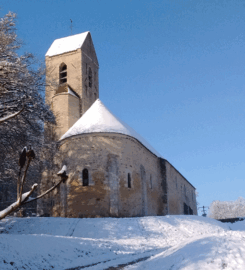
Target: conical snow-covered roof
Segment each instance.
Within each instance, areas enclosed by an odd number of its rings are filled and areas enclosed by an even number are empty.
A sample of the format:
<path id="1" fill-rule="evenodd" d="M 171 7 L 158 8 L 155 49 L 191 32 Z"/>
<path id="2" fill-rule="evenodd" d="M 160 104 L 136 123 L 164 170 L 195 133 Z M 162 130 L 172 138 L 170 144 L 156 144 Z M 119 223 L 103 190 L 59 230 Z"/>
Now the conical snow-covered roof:
<path id="1" fill-rule="evenodd" d="M 115 133 L 124 134 L 132 137 L 136 139 L 140 142 L 149 150 L 154 154 L 159 157 L 161 157 L 161 155 L 143 138 L 133 129 L 121 120 L 115 116 L 109 110 L 98 98 L 93 104 L 77 122 L 59 139 L 61 140 L 76 135 L 88 133 L 101 133 L 99 132 L 108 133 Z"/>
<path id="2" fill-rule="evenodd" d="M 89 32 L 85 32 L 83 33 L 82 33 L 66 37 L 54 40 L 54 41 L 50 47 L 46 54 L 46 56 L 52 56 L 62 54 L 67 52 L 74 51 L 82 47 L 83 44 Z"/>

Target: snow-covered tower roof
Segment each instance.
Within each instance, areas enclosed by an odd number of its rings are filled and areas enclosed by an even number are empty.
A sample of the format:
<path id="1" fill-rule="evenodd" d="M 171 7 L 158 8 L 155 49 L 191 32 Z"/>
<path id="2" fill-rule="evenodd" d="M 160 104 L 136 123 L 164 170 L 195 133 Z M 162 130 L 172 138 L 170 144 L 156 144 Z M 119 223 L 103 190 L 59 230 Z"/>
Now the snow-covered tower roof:
<path id="1" fill-rule="evenodd" d="M 45 56 L 52 56 L 62 54 L 67 52 L 74 51 L 82 47 L 83 44 L 86 38 L 89 33 L 89 31 L 82 33 L 66 37 L 54 40 L 54 41 L 48 50 Z"/>
<path id="2" fill-rule="evenodd" d="M 93 104 L 79 120 L 60 138 L 60 141 L 64 139 L 72 136 L 84 134 L 89 133 L 117 133 L 127 135 L 132 137 L 136 139 L 141 143 L 149 150 L 154 154 L 159 157 L 161 157 L 161 155 L 142 137 L 132 128 L 125 123 L 114 115 L 98 98 Z"/>

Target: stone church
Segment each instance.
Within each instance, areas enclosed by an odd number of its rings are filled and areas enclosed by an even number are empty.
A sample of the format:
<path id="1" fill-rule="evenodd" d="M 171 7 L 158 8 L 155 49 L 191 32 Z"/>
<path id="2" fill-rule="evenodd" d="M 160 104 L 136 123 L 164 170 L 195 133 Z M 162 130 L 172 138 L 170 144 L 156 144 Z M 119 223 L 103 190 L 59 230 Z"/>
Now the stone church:
<path id="1" fill-rule="evenodd" d="M 67 166 L 69 177 L 66 183 L 62 183 L 58 190 L 42 200 L 39 206 L 39 213 L 44 215 L 70 217 L 128 217 L 154 215 L 179 214 L 197 214 L 195 187 L 175 168 L 165 159 L 146 141 L 134 130 L 114 115 L 102 102 L 99 98 L 99 65 L 90 32 L 78 34 L 55 40 L 46 54 L 46 103 L 50 105 L 56 117 L 57 124 L 53 131 L 57 137 L 59 150 L 59 164 Z M 54 179 L 56 171 L 43 171 L 41 185 L 44 190 Z"/>

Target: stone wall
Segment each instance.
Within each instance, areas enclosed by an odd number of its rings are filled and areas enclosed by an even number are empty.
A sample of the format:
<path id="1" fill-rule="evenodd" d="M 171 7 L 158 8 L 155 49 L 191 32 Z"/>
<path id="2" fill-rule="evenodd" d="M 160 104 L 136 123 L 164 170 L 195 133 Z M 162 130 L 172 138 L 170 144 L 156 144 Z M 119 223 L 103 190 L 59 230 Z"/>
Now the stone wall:
<path id="1" fill-rule="evenodd" d="M 157 157 L 153 154 L 134 138 L 125 135 L 113 133 L 92 133 L 71 137 L 62 141 L 60 145 L 59 158 L 56 158 L 56 162 L 60 167 L 62 163 L 67 165 L 69 176 L 68 181 L 46 199 L 46 208 L 50 215 L 55 216 L 79 217 L 114 216 L 123 217 L 153 215 L 178 214 L 184 214 L 184 204 L 190 208 L 196 216 L 197 213 L 195 189 L 167 160 Z M 82 173 L 84 169 L 88 169 L 89 181 L 89 186 L 83 186 L 83 178 Z M 49 173 L 45 176 L 52 175 L 54 182 L 59 180 L 55 174 Z M 131 187 L 128 186 L 128 173 L 132 182 L 130 183 Z M 47 178 L 44 182 L 50 182 Z"/>
<path id="2" fill-rule="evenodd" d="M 167 214 L 167 204 L 164 200 L 162 183 L 163 179 L 160 170 L 160 166 L 159 159 L 134 138 L 125 135 L 113 133 L 95 133 L 93 134 L 85 134 L 72 137 L 61 142 L 60 148 L 63 158 L 63 164 L 66 164 L 69 171 L 69 177 L 66 188 L 67 196 L 66 201 L 64 198 L 64 192 L 55 196 L 60 199 L 52 209 L 52 216 L 62 216 L 66 210 L 66 216 L 71 217 L 119 216 L 121 217 L 132 216 L 155 215 L 162 215 Z M 83 186 L 82 172 L 85 168 L 89 171 L 89 186 Z M 130 174 L 131 182 L 131 189 L 128 185 L 128 174 Z"/>
<path id="3" fill-rule="evenodd" d="M 64 92 L 62 93 L 56 94 L 53 98 L 52 106 L 56 119 L 56 125 L 55 132 L 58 139 L 80 118 L 80 102 L 79 98 L 69 93 Z"/>
<path id="4" fill-rule="evenodd" d="M 81 60 L 82 64 L 82 75 L 83 93 L 82 106 L 83 114 L 85 113 L 97 98 L 99 98 L 99 65 L 94 47 L 92 39 L 90 34 L 89 34 L 84 43 L 82 47 L 82 56 Z M 89 68 L 91 68 L 92 72 L 92 84 L 90 87 L 89 82 Z"/>
<path id="5" fill-rule="evenodd" d="M 45 60 L 46 62 L 46 103 L 50 105 L 52 104 L 52 97 L 54 96 L 57 89 L 59 85 L 59 69 L 61 64 L 64 63 L 67 65 L 67 82 L 76 93 L 82 98 L 82 70 L 81 59 L 82 55 L 81 48 L 77 50 L 72 52 L 65 53 L 60 55 L 56 55 L 51 57 L 46 56 Z"/>
<path id="6" fill-rule="evenodd" d="M 173 167 L 169 162 L 165 160 L 166 168 L 167 185 L 168 189 L 168 210 L 169 214 L 184 214 L 184 203 L 193 210 L 193 214 L 197 216 L 196 196 L 195 192 L 195 188 Z"/>

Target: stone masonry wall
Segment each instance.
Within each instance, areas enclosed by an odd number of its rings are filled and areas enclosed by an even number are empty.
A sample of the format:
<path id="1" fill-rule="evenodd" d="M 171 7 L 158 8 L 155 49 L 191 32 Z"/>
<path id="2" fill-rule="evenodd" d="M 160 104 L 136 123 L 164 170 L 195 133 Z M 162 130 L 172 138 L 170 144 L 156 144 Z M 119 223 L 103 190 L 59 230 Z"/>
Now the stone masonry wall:
<path id="1" fill-rule="evenodd" d="M 65 92 L 64 93 L 60 93 L 55 95 L 53 98 L 53 109 L 56 119 L 56 127 L 55 131 L 58 140 L 59 139 L 80 117 L 80 111 L 79 113 L 80 106 L 80 102 L 79 98 L 75 96 Z"/>
<path id="2" fill-rule="evenodd" d="M 46 104 L 52 104 L 52 98 L 55 94 L 56 89 L 59 85 L 59 69 L 61 64 L 64 63 L 67 65 L 67 82 L 74 91 L 82 98 L 82 82 L 81 73 L 82 75 L 81 55 L 82 53 L 80 48 L 78 50 L 50 57 L 46 57 L 46 94 Z"/>
<path id="3" fill-rule="evenodd" d="M 193 215 L 197 215 L 196 197 L 195 193 L 195 189 L 177 170 L 167 161 L 165 161 L 166 165 L 167 184 L 168 188 L 168 210 L 169 214 L 184 214 L 184 203 L 189 206 L 193 211 Z"/>
<path id="4" fill-rule="evenodd" d="M 63 157 L 63 164 L 66 164 L 69 171 L 69 178 L 67 184 L 67 197 L 66 216 L 71 217 L 119 216 L 121 217 L 132 216 L 155 215 L 161 215 L 166 214 L 166 209 L 167 205 L 163 201 L 161 181 L 162 183 L 162 177 L 160 171 L 159 159 L 134 138 L 125 135 L 113 133 L 92 133 L 72 137 L 61 142 L 60 151 Z M 65 211 L 60 208 L 64 208 L 64 195 L 59 194 L 60 202 L 53 207 L 53 216 L 60 216 Z M 85 167 L 89 172 L 89 186 L 83 186 L 82 181 L 82 172 Z M 131 188 L 128 187 L 128 174 L 131 174 Z"/>
<path id="5" fill-rule="evenodd" d="M 82 78 L 83 88 L 82 110 L 83 115 L 89 108 L 98 97 L 99 99 L 99 65 L 94 47 L 92 39 L 90 34 L 89 33 L 82 47 L 82 56 L 81 60 L 82 64 Z M 92 72 L 92 84 L 90 87 L 89 82 L 89 68 L 91 68 Z"/>
<path id="6" fill-rule="evenodd" d="M 99 67 L 87 54 L 83 53 L 82 54 L 82 77 L 83 89 L 82 110 L 82 114 L 83 114 L 88 110 L 95 100 L 99 98 L 99 86 L 98 71 Z M 89 83 L 89 76 L 88 72 L 90 67 L 92 71 L 92 85 L 90 88 Z"/>

